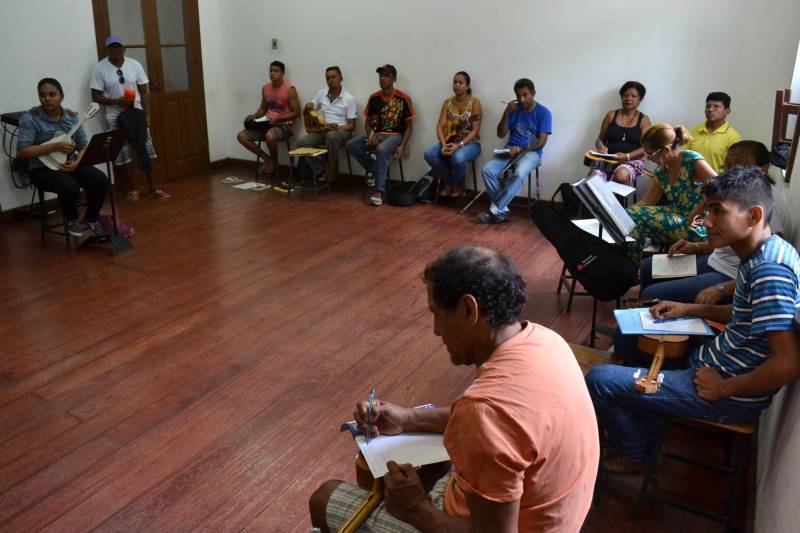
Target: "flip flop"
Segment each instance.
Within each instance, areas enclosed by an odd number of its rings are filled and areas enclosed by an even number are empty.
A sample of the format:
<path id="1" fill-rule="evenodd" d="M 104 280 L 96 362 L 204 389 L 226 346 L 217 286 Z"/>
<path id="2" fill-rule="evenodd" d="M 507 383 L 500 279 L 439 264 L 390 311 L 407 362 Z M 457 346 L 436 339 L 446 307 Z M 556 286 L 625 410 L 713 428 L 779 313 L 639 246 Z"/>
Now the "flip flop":
<path id="1" fill-rule="evenodd" d="M 224 184 L 236 185 L 244 182 L 244 180 L 234 176 L 230 176 L 223 179 L 222 182 Z"/>
<path id="2" fill-rule="evenodd" d="M 171 196 L 170 194 L 165 192 L 162 190 L 156 190 L 152 192 L 147 193 L 149 197 L 157 198 L 163 200 L 169 199 Z"/>

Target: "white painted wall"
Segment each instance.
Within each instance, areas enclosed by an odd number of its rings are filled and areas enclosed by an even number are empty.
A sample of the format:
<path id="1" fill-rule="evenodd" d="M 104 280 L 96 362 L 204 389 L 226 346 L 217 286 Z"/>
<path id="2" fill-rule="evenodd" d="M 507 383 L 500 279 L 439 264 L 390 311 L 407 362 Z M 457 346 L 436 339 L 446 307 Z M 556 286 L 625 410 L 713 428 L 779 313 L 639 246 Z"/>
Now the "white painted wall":
<path id="1" fill-rule="evenodd" d="M 755 532 L 760 533 L 787 533 L 797 531 L 797 503 L 800 490 L 800 384 L 794 383 L 782 390 L 774 399 L 771 406 L 761 417 L 758 441 L 758 463 L 756 485 L 756 509 Z M 800 206 L 800 157 L 796 157 L 792 176 L 788 188 L 789 205 Z M 794 245 L 800 249 L 800 221 L 795 217 L 793 224 Z M 799 46 L 794 75 L 794 80 L 800 80 L 800 48 Z"/>
<path id="2" fill-rule="evenodd" d="M 507 0 L 496 4 L 477 0 L 439 1 L 408 0 L 400 4 L 383 0 L 354 0 L 333 4 L 324 0 L 296 2 L 253 0 L 200 0 L 202 15 L 213 16 L 202 23 L 203 30 L 217 24 L 211 35 L 202 35 L 212 157 L 250 157 L 233 138 L 244 116 L 256 109 L 269 60 L 278 59 L 288 64 L 287 76 L 297 87 L 303 103 L 324 86 L 323 67 L 335 64 L 343 68 L 346 85 L 362 107 L 368 95 L 378 88 L 375 66 L 389 62 L 399 69 L 397 87 L 412 95 L 418 115 L 406 167 L 413 178 L 428 170 L 421 154 L 435 139 L 435 126 L 442 100 L 451 94 L 452 73 L 463 68 L 472 74 L 474 93 L 484 102 L 483 159 L 499 142 L 493 132 L 504 106 L 499 102 L 513 97 L 512 84 L 518 77 L 532 77 L 537 87 L 537 99 L 553 111 L 554 132 L 545 150 L 542 177 L 548 195 L 562 182 L 585 174 L 581 154 L 591 145 L 605 111 L 618 105 L 617 89 L 627 79 L 641 80 L 649 90 L 641 108 L 653 119 L 692 125 L 702 120 L 705 95 L 712 90 L 727 90 L 733 97 L 732 123 L 747 138 L 770 142 L 774 91 L 790 82 L 800 28 L 800 1 L 775 0 L 766 5 L 748 0 L 674 0 L 667 4 L 647 0 L 634 5 L 624 0 L 582 1 Z M 272 37 L 279 39 L 278 51 L 269 49 Z"/>
<path id="3" fill-rule="evenodd" d="M 52 77 L 60 80 L 65 92 L 64 106 L 77 111 L 84 109 L 91 101 L 88 85 L 92 70 L 97 61 L 91 0 L 50 0 L 44 1 L 0 0 L 0 61 L 0 113 L 25 110 L 39 104 L 36 85 L 42 77 Z M 0 162 L 0 205 L 4 211 L 30 202 L 31 192 L 14 188 L 10 176 L 7 158 L 3 156 Z M 101 130 L 102 119 L 97 118 L 85 124 L 89 135 Z"/>
<path id="4" fill-rule="evenodd" d="M 537 98 L 554 113 L 554 133 L 545 151 L 542 176 L 548 196 L 562 182 L 585 174 L 580 154 L 590 146 L 604 111 L 618 105 L 617 88 L 626 79 L 638 79 L 649 88 L 642 109 L 654 119 L 689 125 L 701 121 L 704 98 L 708 91 L 723 89 L 734 95 L 732 121 L 745 137 L 769 142 L 774 89 L 789 85 L 800 29 L 794 22 L 800 18 L 800 1 L 772 0 L 770 9 L 746 0 L 674 0 L 668 8 L 649 0 L 632 9 L 629 2 L 614 0 L 598 3 L 581 1 L 507 0 L 499 5 L 473 0 L 428 2 L 408 0 L 400 6 L 385 0 L 352 0 L 332 6 L 324 0 L 290 2 L 271 0 L 199 0 L 211 160 L 249 156 L 234 139 L 244 116 L 256 109 L 270 59 L 286 61 L 289 75 L 305 103 L 324 85 L 323 68 L 334 63 L 342 67 L 347 87 L 362 107 L 368 95 L 378 88 L 374 67 L 390 61 L 399 69 L 398 87 L 412 95 L 418 115 L 406 167 L 411 178 L 427 171 L 421 153 L 435 141 L 435 126 L 441 101 L 450 94 L 451 75 L 462 67 L 472 74 L 474 92 L 484 103 L 483 162 L 492 148 L 501 143 L 492 133 L 515 79 L 527 75 L 537 83 Z M 0 111 L 26 109 L 36 104 L 35 83 L 43 76 L 54 76 L 64 83 L 67 106 L 80 110 L 89 102 L 88 81 L 96 57 L 90 0 L 50 0 L 43 2 L 0 0 L 0 41 L 7 52 L 0 59 Z M 28 195 L 13 188 L 4 161 L 0 168 L 0 204 L 5 210 L 25 203 Z M 280 41 L 277 52 L 268 46 L 273 36 Z M 100 124 L 89 123 L 90 134 Z"/>

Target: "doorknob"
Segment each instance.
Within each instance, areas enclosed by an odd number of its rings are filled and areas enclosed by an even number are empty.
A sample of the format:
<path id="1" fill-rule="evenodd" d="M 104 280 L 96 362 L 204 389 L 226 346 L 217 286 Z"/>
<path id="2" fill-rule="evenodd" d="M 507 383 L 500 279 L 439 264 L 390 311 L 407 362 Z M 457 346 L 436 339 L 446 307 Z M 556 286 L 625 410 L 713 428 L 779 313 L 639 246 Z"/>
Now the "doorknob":
<path id="1" fill-rule="evenodd" d="M 152 81 L 149 83 L 149 87 L 151 91 L 157 91 L 161 89 L 161 86 L 156 82 Z"/>

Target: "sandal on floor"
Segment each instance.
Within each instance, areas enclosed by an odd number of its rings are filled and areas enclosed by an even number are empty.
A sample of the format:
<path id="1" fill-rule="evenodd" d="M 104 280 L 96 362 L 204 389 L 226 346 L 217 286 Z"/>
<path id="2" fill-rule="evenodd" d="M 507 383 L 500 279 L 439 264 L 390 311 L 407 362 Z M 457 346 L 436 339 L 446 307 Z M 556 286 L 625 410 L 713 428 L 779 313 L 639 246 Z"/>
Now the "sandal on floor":
<path id="1" fill-rule="evenodd" d="M 131 191 L 129 191 L 126 196 L 126 199 L 130 201 L 135 201 L 139 200 L 140 196 L 140 195 L 139 191 L 135 190 Z"/>
<path id="2" fill-rule="evenodd" d="M 148 195 L 150 197 L 157 198 L 163 200 L 169 199 L 171 196 L 170 194 L 165 192 L 162 190 L 154 190 L 156 191 L 149 192 Z"/>

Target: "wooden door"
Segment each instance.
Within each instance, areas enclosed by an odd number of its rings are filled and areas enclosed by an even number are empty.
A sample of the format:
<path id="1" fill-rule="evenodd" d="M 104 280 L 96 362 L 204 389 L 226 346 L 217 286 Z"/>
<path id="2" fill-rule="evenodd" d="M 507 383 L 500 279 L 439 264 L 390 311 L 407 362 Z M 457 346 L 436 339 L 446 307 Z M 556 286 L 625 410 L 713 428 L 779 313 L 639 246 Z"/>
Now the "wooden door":
<path id="1" fill-rule="evenodd" d="M 109 35 L 119 35 L 126 47 L 126 55 L 141 62 L 149 78 L 152 110 L 151 129 L 158 159 L 154 162 L 156 177 L 175 178 L 207 169 L 209 164 L 208 143 L 199 30 L 198 0 L 93 0 L 98 59 L 106 57 L 105 39 Z"/>

